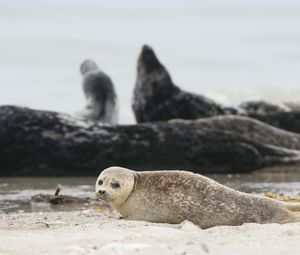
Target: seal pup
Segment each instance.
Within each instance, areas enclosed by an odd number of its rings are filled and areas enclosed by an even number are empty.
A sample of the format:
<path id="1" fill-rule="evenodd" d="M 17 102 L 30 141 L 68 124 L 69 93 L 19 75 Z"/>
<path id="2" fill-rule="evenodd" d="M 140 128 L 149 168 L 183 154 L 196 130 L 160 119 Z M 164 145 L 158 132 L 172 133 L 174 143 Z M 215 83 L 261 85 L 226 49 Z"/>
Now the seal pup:
<path id="1" fill-rule="evenodd" d="M 152 171 L 138 172 L 119 167 L 111 167 L 104 170 L 99 176 L 95 184 L 96 197 L 107 201 L 117 211 L 124 217 L 131 220 L 140 220 L 152 222 L 178 224 L 185 220 L 189 220 L 203 229 L 221 225 L 240 225 L 244 223 L 287 223 L 300 221 L 300 204 L 289 204 L 265 197 L 260 197 L 240 192 L 232 189 L 220 184 L 213 180 L 200 175 L 185 171 Z"/>
<path id="2" fill-rule="evenodd" d="M 80 67 L 80 71 L 83 77 L 82 85 L 85 97 L 87 102 L 85 108 L 77 115 L 87 120 L 98 121 L 108 124 L 114 125 L 118 123 L 118 102 L 117 97 L 112 80 L 102 71 L 98 67 L 96 63 L 91 60 L 85 60 Z"/>
<path id="3" fill-rule="evenodd" d="M 164 66 L 160 63 L 153 50 L 150 46 L 144 45 L 138 59 L 136 84 L 134 90 L 132 105 L 136 120 L 138 123 L 156 121 L 164 121 L 177 118 L 182 119 L 194 119 L 235 112 L 234 109 L 226 108 L 228 109 L 223 108 L 212 100 L 203 96 L 186 92 L 182 90 L 174 84 L 170 75 Z"/>

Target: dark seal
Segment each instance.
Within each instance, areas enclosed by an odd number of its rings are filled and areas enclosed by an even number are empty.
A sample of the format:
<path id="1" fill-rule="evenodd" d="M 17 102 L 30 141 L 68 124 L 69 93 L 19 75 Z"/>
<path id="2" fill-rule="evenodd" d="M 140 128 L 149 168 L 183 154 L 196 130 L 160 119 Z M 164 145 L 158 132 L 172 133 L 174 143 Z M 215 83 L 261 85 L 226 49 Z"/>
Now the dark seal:
<path id="1" fill-rule="evenodd" d="M 230 108 L 226 109 L 212 100 L 203 96 L 190 93 L 182 90 L 174 84 L 170 75 L 164 66 L 159 61 L 151 47 L 144 45 L 138 59 L 136 84 L 135 86 L 132 105 L 135 116 L 138 123 L 156 121 L 164 121 L 177 118 L 186 119 L 194 119 L 224 114 L 236 111 Z"/>

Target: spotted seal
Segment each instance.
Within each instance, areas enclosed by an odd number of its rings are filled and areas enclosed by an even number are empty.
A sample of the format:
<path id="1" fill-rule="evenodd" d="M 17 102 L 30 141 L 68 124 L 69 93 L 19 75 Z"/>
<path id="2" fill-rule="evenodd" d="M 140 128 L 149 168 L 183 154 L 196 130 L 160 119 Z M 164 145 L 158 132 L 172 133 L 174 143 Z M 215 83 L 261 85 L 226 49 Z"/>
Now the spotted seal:
<path id="1" fill-rule="evenodd" d="M 163 223 L 180 223 L 186 219 L 198 225 L 202 228 L 208 228 L 221 225 L 239 225 L 252 222 L 257 223 L 287 223 L 300 221 L 300 205 L 284 203 L 270 198 L 251 195 L 234 190 L 206 177 L 186 171 L 152 171 L 138 172 L 119 167 L 111 167 L 104 170 L 99 176 L 96 183 L 96 197 L 103 199 L 110 203 L 114 209 L 127 219 Z"/>

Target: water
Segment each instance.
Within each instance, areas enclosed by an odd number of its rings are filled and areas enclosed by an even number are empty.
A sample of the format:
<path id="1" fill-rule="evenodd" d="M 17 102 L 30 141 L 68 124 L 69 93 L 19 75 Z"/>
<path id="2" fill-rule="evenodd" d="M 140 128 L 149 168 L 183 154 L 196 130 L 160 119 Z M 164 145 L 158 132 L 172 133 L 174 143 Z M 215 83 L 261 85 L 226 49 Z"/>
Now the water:
<path id="1" fill-rule="evenodd" d="M 121 110 L 120 119 L 121 123 L 130 123 L 134 122 L 130 104 L 135 78 L 136 59 L 141 47 L 145 43 L 152 45 L 163 63 L 168 67 L 176 83 L 186 90 L 207 95 L 227 104 L 236 104 L 246 98 L 265 98 L 271 101 L 299 101 L 300 67 L 300 2 L 295 0 L 247 0 L 243 1 L 233 0 L 219 0 L 207 1 L 203 0 L 171 1 L 162 0 L 148 1 L 129 0 L 125 1 L 61 0 L 0 0 L 0 104 L 16 104 L 41 109 L 47 109 L 65 112 L 75 112 L 83 107 L 84 101 L 80 83 L 79 65 L 85 58 L 92 58 L 113 78 L 120 100 Z"/>
<path id="2" fill-rule="evenodd" d="M 73 207 L 63 207 L 39 205 L 30 203 L 31 196 L 41 193 L 46 194 L 53 194 L 58 184 L 62 186 L 61 194 L 82 197 L 94 197 L 94 186 L 95 178 L 91 177 L 75 178 L 68 177 L 52 178 L 48 177 L 44 178 L 0 178 L 0 212 L 21 212 L 59 210 L 77 210 L 85 208 L 82 205 Z M 210 177 L 228 186 L 244 192 L 263 195 L 266 192 L 273 192 L 278 194 L 282 194 L 294 197 L 300 195 L 300 172 L 287 174 L 283 173 L 260 173 L 258 172 L 253 174 L 237 175 L 212 175 Z"/>
<path id="3" fill-rule="evenodd" d="M 86 177 L 82 178 L 76 177 L 66 177 L 58 178 L 46 177 L 42 178 L 36 177 L 19 177 L 13 178 L 0 178 L 0 212 L 7 212 L 28 211 L 40 211 L 52 209 L 47 206 L 41 204 L 41 206 L 32 205 L 30 202 L 30 198 L 35 195 L 40 193 L 45 194 L 50 194 L 54 195 L 55 190 L 59 183 L 61 186 L 61 195 L 69 195 L 79 197 L 94 197 L 94 192 L 95 178 L 91 178 Z M 68 207 L 53 207 L 52 210 L 68 210 Z M 71 207 L 70 210 L 75 209 L 80 209 L 80 207 Z"/>

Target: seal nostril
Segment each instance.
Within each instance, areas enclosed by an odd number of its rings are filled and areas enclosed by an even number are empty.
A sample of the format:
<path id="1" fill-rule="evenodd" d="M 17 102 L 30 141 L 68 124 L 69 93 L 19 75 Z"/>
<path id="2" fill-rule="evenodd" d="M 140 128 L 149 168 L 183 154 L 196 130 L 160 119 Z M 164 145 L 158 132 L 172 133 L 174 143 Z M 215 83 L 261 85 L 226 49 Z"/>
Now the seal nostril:
<path id="1" fill-rule="evenodd" d="M 105 195 L 105 191 L 103 190 L 99 190 L 99 193 L 103 195 L 104 193 Z"/>

